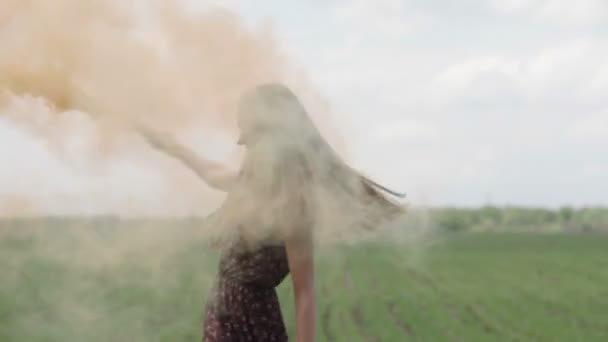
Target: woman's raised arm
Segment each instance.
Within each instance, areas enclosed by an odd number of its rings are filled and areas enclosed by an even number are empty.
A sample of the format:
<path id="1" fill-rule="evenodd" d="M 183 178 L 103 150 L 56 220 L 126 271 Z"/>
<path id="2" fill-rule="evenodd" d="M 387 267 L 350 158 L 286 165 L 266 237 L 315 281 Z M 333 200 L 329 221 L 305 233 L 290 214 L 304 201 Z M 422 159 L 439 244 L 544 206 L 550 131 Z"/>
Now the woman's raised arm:
<path id="1" fill-rule="evenodd" d="M 238 176 L 238 170 L 233 170 L 222 164 L 207 160 L 199 156 L 191 150 L 177 142 L 174 138 L 169 135 L 160 133 L 143 127 L 137 127 L 137 130 L 151 146 L 164 153 L 179 160 L 188 167 L 210 186 L 218 190 L 228 192 L 236 181 Z"/>

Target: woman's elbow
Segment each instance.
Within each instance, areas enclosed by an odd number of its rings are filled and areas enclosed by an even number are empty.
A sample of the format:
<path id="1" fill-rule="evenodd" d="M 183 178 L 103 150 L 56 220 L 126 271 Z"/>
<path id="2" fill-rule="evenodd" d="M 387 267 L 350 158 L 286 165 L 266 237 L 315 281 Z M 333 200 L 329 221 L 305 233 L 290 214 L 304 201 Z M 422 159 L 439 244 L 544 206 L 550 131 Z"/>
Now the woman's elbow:
<path id="1" fill-rule="evenodd" d="M 228 192 L 237 181 L 237 176 L 236 172 L 232 172 L 231 170 L 227 170 L 221 169 L 223 170 L 214 170 L 214 172 L 210 172 L 206 175 L 205 179 L 207 184 L 212 188 L 219 191 Z"/>

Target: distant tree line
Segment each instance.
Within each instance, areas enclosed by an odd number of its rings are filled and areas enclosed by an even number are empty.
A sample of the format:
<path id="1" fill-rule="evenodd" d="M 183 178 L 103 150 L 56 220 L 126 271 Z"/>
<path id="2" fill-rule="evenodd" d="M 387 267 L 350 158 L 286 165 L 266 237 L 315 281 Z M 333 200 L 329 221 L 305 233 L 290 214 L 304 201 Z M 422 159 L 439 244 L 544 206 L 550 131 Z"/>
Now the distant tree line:
<path id="1" fill-rule="evenodd" d="M 509 207 L 499 207 L 487 206 L 480 208 L 442 208 L 433 210 L 436 222 L 441 229 L 454 232 L 461 231 L 517 231 L 570 232 L 608 232 L 608 208 L 598 207 L 579 208 L 565 207 L 557 209 Z"/>
<path id="2" fill-rule="evenodd" d="M 557 209 L 485 206 L 478 208 L 436 208 L 428 210 L 431 221 L 443 231 L 456 232 L 490 232 L 494 231 L 531 232 L 547 232 L 608 233 L 608 207 L 591 207 L 581 208 L 565 207 Z M 168 218 L 164 219 L 152 218 L 124 219 L 112 216 L 97 216 L 95 217 L 44 217 L 22 218 L 0 218 L 0 232 L 4 229 L 27 228 L 42 229 L 64 228 L 77 229 L 86 228 L 95 230 L 103 235 L 117 229 L 147 229 L 155 227 L 168 227 L 176 229 L 199 229 L 205 217 Z"/>

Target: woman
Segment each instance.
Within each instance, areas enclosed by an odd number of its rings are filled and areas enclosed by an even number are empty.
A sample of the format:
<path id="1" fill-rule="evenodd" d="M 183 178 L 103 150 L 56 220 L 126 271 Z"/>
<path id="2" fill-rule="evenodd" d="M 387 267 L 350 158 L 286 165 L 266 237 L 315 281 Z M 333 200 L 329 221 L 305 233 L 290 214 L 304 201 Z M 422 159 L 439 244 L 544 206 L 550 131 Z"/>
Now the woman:
<path id="1" fill-rule="evenodd" d="M 288 341 L 275 289 L 290 272 L 294 290 L 296 316 L 296 342 L 314 341 L 316 313 L 314 283 L 313 239 L 341 238 L 340 232 L 366 231 L 400 216 L 404 209 L 387 198 L 379 191 L 390 192 L 360 175 L 343 162 L 322 137 L 293 92 L 279 84 L 268 84 L 257 87 L 243 96 L 239 106 L 238 123 L 241 134 L 239 141 L 247 150 L 240 170 L 236 173 L 226 167 L 200 158 L 171 139 L 146 130 L 140 130 L 153 146 L 181 160 L 212 187 L 227 192 L 227 197 L 221 207 L 206 220 L 208 227 L 221 228 L 223 253 L 217 282 L 214 293 L 206 308 L 203 341 Z"/>

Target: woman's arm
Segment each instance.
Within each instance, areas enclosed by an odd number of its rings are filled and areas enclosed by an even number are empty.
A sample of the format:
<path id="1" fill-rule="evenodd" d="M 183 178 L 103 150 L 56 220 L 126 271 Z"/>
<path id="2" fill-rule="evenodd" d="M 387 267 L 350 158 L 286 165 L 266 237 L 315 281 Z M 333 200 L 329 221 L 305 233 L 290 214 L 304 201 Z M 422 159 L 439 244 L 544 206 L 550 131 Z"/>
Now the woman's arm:
<path id="1" fill-rule="evenodd" d="M 171 136 L 152 131 L 138 126 L 138 131 L 151 146 L 179 160 L 192 170 L 210 186 L 218 190 L 224 191 L 228 191 L 236 181 L 238 176 L 238 171 L 232 170 L 225 166 L 202 158 L 198 156 L 191 150 L 175 141 Z"/>
<path id="2" fill-rule="evenodd" d="M 300 239 L 294 239 L 286 241 L 286 247 L 290 271 L 294 289 L 296 317 L 296 342 L 312 342 L 315 340 L 316 326 L 316 303 L 314 287 L 314 264 L 312 246 L 312 242 Z"/>

